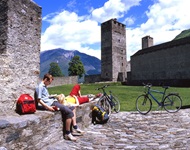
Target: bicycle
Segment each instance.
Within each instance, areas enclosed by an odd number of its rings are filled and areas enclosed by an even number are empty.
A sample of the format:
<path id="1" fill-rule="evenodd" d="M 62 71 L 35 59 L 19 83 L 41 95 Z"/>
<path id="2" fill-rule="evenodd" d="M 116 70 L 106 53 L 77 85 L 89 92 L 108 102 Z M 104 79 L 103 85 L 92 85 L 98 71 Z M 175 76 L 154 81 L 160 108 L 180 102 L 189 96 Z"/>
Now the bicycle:
<path id="1" fill-rule="evenodd" d="M 158 108 L 157 109 L 161 107 L 162 108 L 164 108 L 167 112 L 171 113 L 175 113 L 175 112 L 179 111 L 182 105 L 182 100 L 178 93 L 172 93 L 166 94 L 166 90 L 170 87 L 168 86 L 163 86 L 161 87 L 165 89 L 164 90 L 163 92 L 156 90 L 151 89 L 152 85 L 150 84 L 144 84 L 144 88 L 148 89 L 146 90 L 144 94 L 140 95 L 136 100 L 136 108 L 139 113 L 145 115 L 150 112 L 150 111 L 152 108 L 152 100 L 153 100 L 158 104 Z M 162 96 L 161 102 L 158 101 L 152 93 L 153 92 L 163 95 Z"/>
<path id="2" fill-rule="evenodd" d="M 106 93 L 105 88 L 106 88 L 110 85 L 105 85 L 96 89 L 97 90 L 101 90 L 103 93 L 99 100 L 98 100 L 97 104 L 101 106 L 108 114 L 110 117 L 111 112 L 114 111 L 117 113 L 120 111 L 120 102 L 116 96 L 113 96 L 113 95 L 112 91 L 109 91 L 109 95 Z"/>

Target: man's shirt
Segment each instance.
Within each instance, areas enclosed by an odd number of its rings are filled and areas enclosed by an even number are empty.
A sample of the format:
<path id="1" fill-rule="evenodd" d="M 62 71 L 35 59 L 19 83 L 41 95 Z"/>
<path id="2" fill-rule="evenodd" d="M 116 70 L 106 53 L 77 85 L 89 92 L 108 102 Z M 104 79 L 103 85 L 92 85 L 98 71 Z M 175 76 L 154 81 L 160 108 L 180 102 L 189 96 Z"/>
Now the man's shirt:
<path id="1" fill-rule="evenodd" d="M 36 88 L 37 98 L 42 100 L 43 102 L 49 106 L 51 106 L 54 101 L 58 101 L 54 98 L 50 98 L 49 96 L 50 96 L 47 88 L 43 82 L 41 82 Z"/>

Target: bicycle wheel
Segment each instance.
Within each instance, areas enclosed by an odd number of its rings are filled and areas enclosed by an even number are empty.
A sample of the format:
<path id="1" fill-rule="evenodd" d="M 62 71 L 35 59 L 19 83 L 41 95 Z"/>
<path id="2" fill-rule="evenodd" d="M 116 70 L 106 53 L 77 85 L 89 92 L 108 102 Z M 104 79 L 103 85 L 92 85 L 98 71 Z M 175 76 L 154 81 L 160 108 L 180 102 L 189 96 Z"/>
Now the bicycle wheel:
<path id="1" fill-rule="evenodd" d="M 145 95 L 140 95 L 136 100 L 136 108 L 139 113 L 145 115 L 151 110 L 152 106 L 152 101 L 149 99 L 150 98 Z"/>
<path id="2" fill-rule="evenodd" d="M 120 110 L 120 102 L 117 97 L 112 95 L 110 98 L 111 102 L 110 100 L 110 104 L 113 112 L 114 110 L 117 114 Z"/>
<path id="3" fill-rule="evenodd" d="M 166 96 L 164 100 L 164 108 L 167 112 L 171 113 L 175 113 L 176 112 L 180 110 L 178 109 L 180 109 L 182 105 L 182 101 L 179 95 L 174 94 L 170 94 Z"/>
<path id="4" fill-rule="evenodd" d="M 97 103 L 97 104 L 103 108 L 107 113 L 110 117 L 111 111 L 111 107 L 106 97 L 104 97 L 100 99 Z"/>

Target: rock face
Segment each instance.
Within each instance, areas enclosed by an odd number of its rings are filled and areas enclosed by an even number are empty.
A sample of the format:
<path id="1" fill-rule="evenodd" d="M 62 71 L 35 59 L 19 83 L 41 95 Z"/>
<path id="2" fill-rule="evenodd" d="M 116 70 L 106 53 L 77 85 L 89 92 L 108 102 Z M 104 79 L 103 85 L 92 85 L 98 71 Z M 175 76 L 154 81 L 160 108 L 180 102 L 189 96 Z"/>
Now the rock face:
<path id="1" fill-rule="evenodd" d="M 40 50 L 41 24 L 41 8 L 35 4 L 30 0 L 16 0 L 18 1 L 12 0 L 0 0 L 0 21 L 1 19 L 0 33 L 1 37 L 0 38 L 0 82 L 1 82 L 0 87 L 0 112 L 4 112 L 11 109 L 13 105 L 15 100 L 19 97 L 20 94 L 26 93 L 33 94 L 33 88 L 35 87 L 38 80 L 39 72 L 39 66 L 40 58 L 39 60 Z"/>

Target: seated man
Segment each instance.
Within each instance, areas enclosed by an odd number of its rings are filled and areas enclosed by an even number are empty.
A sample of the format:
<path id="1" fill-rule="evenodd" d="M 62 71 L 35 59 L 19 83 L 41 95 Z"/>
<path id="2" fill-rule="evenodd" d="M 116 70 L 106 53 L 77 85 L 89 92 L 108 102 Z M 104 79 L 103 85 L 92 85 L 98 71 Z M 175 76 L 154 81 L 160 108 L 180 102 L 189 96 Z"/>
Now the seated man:
<path id="1" fill-rule="evenodd" d="M 47 91 L 47 86 L 50 85 L 53 80 L 53 79 L 52 75 L 51 75 L 47 73 L 47 74 L 44 75 L 43 79 L 39 85 L 37 86 L 35 91 L 37 95 L 37 99 L 38 103 L 39 103 L 46 109 L 50 111 L 54 111 L 58 109 L 61 111 L 62 115 L 64 115 L 66 119 L 66 132 L 65 139 L 72 140 L 72 141 L 76 141 L 76 139 L 71 133 L 70 128 L 72 122 L 73 126 L 73 127 L 76 132 L 83 134 L 85 132 L 81 130 L 77 127 L 76 120 L 75 107 L 68 107 L 63 105 L 58 102 L 56 98 L 50 96 L 48 90 Z"/>

